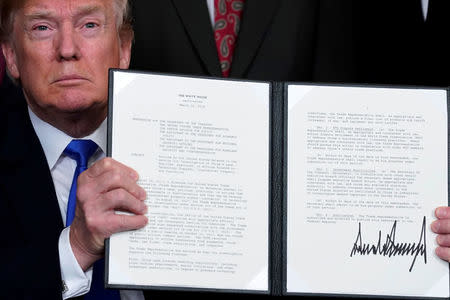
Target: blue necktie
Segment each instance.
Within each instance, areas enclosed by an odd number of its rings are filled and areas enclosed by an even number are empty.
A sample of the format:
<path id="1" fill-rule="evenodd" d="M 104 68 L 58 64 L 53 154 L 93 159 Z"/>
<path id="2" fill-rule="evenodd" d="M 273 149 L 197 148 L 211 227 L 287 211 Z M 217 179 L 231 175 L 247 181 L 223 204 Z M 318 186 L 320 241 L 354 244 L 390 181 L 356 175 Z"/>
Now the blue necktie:
<path id="1" fill-rule="evenodd" d="M 75 216 L 76 200 L 77 179 L 80 174 L 87 169 L 87 165 L 90 158 L 96 151 L 98 147 L 96 143 L 90 140 L 72 140 L 66 148 L 65 147 L 64 154 L 65 154 L 77 162 L 77 163 L 69 196 L 67 208 L 66 222 L 66 226 L 69 226 L 72 222 Z M 85 300 L 91 299 L 100 300 L 106 299 L 111 300 L 119 300 L 120 296 L 118 290 L 105 290 L 103 285 L 104 265 L 104 259 L 101 259 L 94 263 L 93 277 L 90 291 L 84 297 Z"/>
<path id="2" fill-rule="evenodd" d="M 69 226 L 72 222 L 75 215 L 76 201 L 77 178 L 81 173 L 87 169 L 87 165 L 90 157 L 94 154 L 98 147 L 94 141 L 90 140 L 72 140 L 64 150 L 64 154 L 65 154 L 77 162 L 77 164 L 73 178 L 71 189 L 69 195 L 67 209 L 66 222 L 66 226 Z"/>

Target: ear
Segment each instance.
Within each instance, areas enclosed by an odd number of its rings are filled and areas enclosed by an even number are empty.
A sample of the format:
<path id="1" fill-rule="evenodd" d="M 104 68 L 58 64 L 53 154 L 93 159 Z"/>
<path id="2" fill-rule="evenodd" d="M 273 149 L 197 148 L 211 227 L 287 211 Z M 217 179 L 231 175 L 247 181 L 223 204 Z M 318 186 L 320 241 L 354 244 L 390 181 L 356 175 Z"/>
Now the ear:
<path id="1" fill-rule="evenodd" d="M 121 69 L 128 69 L 130 62 L 131 56 L 131 52 L 133 37 L 133 31 L 131 30 L 126 30 L 120 34 L 120 65 L 119 65 Z"/>
<path id="2" fill-rule="evenodd" d="M 2 44 L 1 45 L 6 62 L 6 65 L 10 75 L 15 79 L 19 79 L 20 75 L 19 70 L 17 63 L 17 58 L 13 45 L 9 41 Z"/>

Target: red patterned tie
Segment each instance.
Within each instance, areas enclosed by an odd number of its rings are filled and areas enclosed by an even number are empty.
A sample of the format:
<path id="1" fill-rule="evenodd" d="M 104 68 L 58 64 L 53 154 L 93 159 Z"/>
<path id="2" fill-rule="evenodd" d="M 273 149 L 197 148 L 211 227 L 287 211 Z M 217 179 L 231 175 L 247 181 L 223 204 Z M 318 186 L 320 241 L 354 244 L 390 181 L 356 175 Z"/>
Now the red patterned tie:
<path id="1" fill-rule="evenodd" d="M 217 47 L 219 59 L 223 77 L 229 77 L 236 39 L 239 31 L 241 15 L 243 10 L 244 0 L 214 0 L 215 26 L 214 26 L 216 46 Z"/>

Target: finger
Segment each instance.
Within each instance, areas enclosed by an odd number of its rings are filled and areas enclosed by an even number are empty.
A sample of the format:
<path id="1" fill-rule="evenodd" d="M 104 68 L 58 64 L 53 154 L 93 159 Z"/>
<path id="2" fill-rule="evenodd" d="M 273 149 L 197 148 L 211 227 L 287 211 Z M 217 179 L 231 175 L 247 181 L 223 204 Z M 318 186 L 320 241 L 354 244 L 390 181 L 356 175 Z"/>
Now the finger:
<path id="1" fill-rule="evenodd" d="M 439 207 L 435 210 L 435 214 L 438 219 L 449 219 L 450 217 L 450 207 Z"/>
<path id="2" fill-rule="evenodd" d="M 450 248 L 446 247 L 437 247 L 435 253 L 436 251 L 437 256 L 446 261 L 450 262 Z"/>
<path id="3" fill-rule="evenodd" d="M 431 228 L 433 232 L 440 234 L 446 234 L 450 233 L 450 219 L 439 219 L 441 220 L 436 220 L 431 224 Z"/>
<path id="4" fill-rule="evenodd" d="M 148 220 L 146 216 L 142 215 L 130 215 L 118 214 L 114 214 L 109 218 L 109 222 L 108 223 L 111 234 L 114 233 L 126 231 L 139 229 L 143 227 L 147 224 Z"/>
<path id="5" fill-rule="evenodd" d="M 129 212 L 136 214 L 144 214 L 147 212 L 147 208 L 146 204 L 142 201 L 137 199 L 130 193 L 123 189 L 116 189 L 111 191 L 110 191 L 104 195 L 101 199 L 99 204 L 106 210 L 119 210 Z"/>
<path id="6" fill-rule="evenodd" d="M 95 178 L 95 180 L 90 180 L 85 186 L 83 185 L 85 181 L 80 175 L 79 187 L 89 189 L 91 193 L 98 194 L 105 193 L 112 190 L 117 189 L 124 189 L 136 197 L 137 199 L 144 200 L 146 199 L 146 193 L 144 189 L 137 184 L 135 178 L 130 177 L 130 175 L 126 169 L 121 168 L 117 168 L 106 172 Z M 84 191 L 80 191 L 81 193 Z"/>
<path id="7" fill-rule="evenodd" d="M 129 167 L 109 157 L 107 157 L 95 163 L 84 172 L 82 173 L 86 173 L 89 177 L 93 178 L 97 177 L 106 172 L 113 170 L 117 168 L 122 169 L 124 173 L 128 173 L 130 177 L 137 181 L 139 177 L 136 171 Z"/>
<path id="8" fill-rule="evenodd" d="M 441 246 L 444 247 L 450 247 L 450 234 L 439 234 L 436 238 L 437 243 Z"/>

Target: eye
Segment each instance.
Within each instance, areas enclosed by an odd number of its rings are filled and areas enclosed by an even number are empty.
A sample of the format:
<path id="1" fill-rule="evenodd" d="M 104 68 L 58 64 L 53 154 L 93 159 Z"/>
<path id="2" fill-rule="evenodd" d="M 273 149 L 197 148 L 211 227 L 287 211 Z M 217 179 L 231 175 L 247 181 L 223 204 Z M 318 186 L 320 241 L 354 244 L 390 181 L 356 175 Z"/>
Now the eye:
<path id="1" fill-rule="evenodd" d="M 35 30 L 41 31 L 45 31 L 49 29 L 48 26 L 43 25 L 39 25 L 35 27 Z"/>
<path id="2" fill-rule="evenodd" d="M 44 24 L 40 23 L 42 24 L 36 24 L 32 26 L 31 27 L 30 34 L 31 34 L 36 38 L 46 38 L 51 36 L 54 31 L 54 27 L 52 25 L 48 24 Z"/>
<path id="3" fill-rule="evenodd" d="M 85 24 L 84 27 L 90 29 L 92 29 L 98 27 L 98 25 L 92 22 L 89 22 Z"/>

